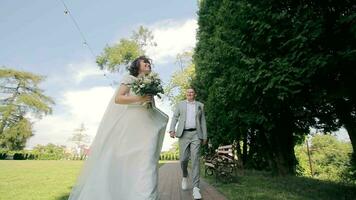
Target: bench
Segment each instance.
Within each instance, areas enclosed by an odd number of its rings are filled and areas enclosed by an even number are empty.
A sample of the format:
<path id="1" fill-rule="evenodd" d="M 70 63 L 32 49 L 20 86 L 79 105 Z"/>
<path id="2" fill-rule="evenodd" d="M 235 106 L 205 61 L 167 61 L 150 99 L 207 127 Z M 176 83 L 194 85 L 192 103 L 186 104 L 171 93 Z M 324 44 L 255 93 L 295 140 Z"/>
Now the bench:
<path id="1" fill-rule="evenodd" d="M 241 160 L 242 159 L 239 159 L 235 153 L 235 149 L 234 145 L 226 145 L 224 146 L 220 146 L 216 149 L 214 153 L 212 153 L 209 155 L 204 157 L 204 166 L 205 176 L 211 176 L 215 175 L 215 181 L 222 180 L 222 182 L 232 182 L 234 177 L 235 176 L 236 176 L 238 171 L 242 171 L 243 167 Z"/>

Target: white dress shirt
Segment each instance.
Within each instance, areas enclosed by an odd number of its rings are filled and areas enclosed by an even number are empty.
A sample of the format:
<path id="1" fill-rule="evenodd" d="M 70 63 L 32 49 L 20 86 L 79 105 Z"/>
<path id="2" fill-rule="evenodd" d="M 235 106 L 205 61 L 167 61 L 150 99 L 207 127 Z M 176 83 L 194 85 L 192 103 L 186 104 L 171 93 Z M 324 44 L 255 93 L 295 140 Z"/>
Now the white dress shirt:
<path id="1" fill-rule="evenodd" d="M 185 129 L 194 128 L 196 128 L 196 122 L 195 118 L 196 114 L 195 105 L 196 103 L 194 99 L 192 102 L 191 102 L 187 100 L 186 101 L 187 103 L 186 114 Z"/>

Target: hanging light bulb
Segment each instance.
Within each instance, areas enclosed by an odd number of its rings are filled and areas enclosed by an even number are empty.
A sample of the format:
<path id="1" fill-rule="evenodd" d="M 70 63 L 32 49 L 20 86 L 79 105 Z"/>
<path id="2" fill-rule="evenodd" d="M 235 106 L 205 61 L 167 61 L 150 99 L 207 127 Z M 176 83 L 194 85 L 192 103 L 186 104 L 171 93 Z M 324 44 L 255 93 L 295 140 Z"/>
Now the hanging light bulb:
<path id="1" fill-rule="evenodd" d="M 66 15 L 70 13 L 69 12 L 66 8 L 66 10 L 64 10 L 64 14 Z"/>

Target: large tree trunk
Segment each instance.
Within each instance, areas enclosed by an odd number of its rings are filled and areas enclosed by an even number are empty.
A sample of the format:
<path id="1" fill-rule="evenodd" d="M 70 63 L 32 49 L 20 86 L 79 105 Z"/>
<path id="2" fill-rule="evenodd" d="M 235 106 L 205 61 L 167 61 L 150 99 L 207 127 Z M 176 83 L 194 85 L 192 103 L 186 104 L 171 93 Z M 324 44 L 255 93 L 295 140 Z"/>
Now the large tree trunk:
<path id="1" fill-rule="evenodd" d="M 345 124 L 345 128 L 347 131 L 353 148 L 353 150 L 354 154 L 356 150 L 356 122 L 352 124 L 346 124 L 345 122 L 344 126 Z"/>
<path id="2" fill-rule="evenodd" d="M 356 121 L 352 119 L 351 114 L 349 117 L 345 117 L 342 121 L 344 126 L 348 133 L 353 149 L 353 160 L 355 160 L 356 161 Z M 356 162 L 355 162 L 352 164 L 356 165 Z"/>
<path id="3" fill-rule="evenodd" d="M 272 141 L 272 145 L 274 146 L 273 151 L 273 156 L 274 154 L 273 160 L 275 167 L 275 172 L 279 175 L 285 176 L 286 175 L 295 175 L 296 171 L 296 159 L 294 149 L 293 135 L 292 133 L 282 129 L 283 130 L 277 130 L 273 134 L 274 139 Z"/>
<path id="4" fill-rule="evenodd" d="M 356 159 L 356 120 L 355 116 L 352 115 L 352 111 L 356 110 L 355 109 L 354 105 L 351 103 L 344 100 L 340 100 L 335 103 L 337 115 L 341 123 L 347 131 L 353 148 L 353 158 Z"/>
<path id="5" fill-rule="evenodd" d="M 269 155 L 271 160 L 272 168 L 274 174 L 282 176 L 289 175 L 296 175 L 296 165 L 297 163 L 294 150 L 295 143 L 294 141 L 292 128 L 293 126 L 289 117 L 288 113 L 283 113 L 279 119 L 278 118 L 279 123 L 275 125 L 275 127 L 267 133 L 265 135 L 267 139 L 268 145 L 271 152 Z"/>

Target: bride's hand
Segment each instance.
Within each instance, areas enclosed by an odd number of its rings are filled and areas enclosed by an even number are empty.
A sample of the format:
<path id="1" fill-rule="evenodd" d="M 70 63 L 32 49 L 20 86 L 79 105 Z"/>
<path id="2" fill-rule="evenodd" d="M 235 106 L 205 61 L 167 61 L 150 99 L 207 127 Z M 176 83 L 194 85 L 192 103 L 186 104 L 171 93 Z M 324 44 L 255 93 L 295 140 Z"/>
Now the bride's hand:
<path id="1" fill-rule="evenodd" d="M 152 95 L 145 95 L 143 96 L 139 96 L 139 102 L 147 102 L 152 101 L 153 97 Z"/>

